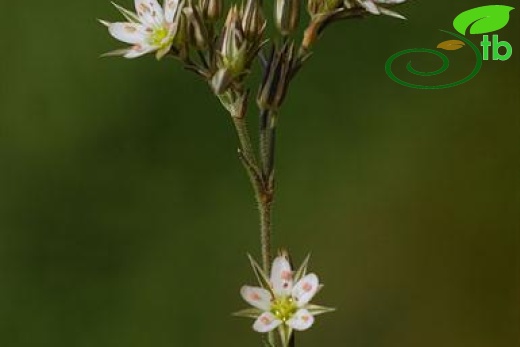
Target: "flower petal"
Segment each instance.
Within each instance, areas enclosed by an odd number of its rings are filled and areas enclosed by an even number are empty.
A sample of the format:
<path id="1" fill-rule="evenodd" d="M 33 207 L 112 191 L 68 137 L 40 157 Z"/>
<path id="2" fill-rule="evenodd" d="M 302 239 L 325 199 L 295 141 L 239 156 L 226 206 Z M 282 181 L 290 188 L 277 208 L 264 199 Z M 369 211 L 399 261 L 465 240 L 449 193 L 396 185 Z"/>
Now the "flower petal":
<path id="1" fill-rule="evenodd" d="M 273 330 L 282 324 L 282 321 L 280 320 L 270 312 L 264 312 L 255 322 L 253 325 L 253 329 L 258 332 L 263 333 L 269 332 Z"/>
<path id="2" fill-rule="evenodd" d="M 126 58 L 131 59 L 139 57 L 151 52 L 156 49 L 154 47 L 143 45 L 134 45 L 134 46 L 130 48 L 126 54 L 123 56 Z"/>
<path id="3" fill-rule="evenodd" d="M 375 4 L 373 0 L 358 0 L 358 2 L 364 9 L 370 13 L 375 15 L 379 15 L 381 14 L 379 10 L 377 5 Z"/>
<path id="4" fill-rule="evenodd" d="M 243 286 L 240 291 L 242 298 L 252 306 L 266 311 L 270 309 L 271 301 L 272 297 L 270 293 L 265 289 L 257 287 Z"/>
<path id="5" fill-rule="evenodd" d="M 290 264 L 286 256 L 282 255 L 274 259 L 271 271 L 271 276 L 270 280 L 274 293 L 278 296 L 283 296 L 290 295 L 293 285 L 293 272 Z"/>
<path id="6" fill-rule="evenodd" d="M 168 23 L 173 23 L 176 18 L 178 13 L 181 6 L 181 0 L 165 0 L 164 3 L 164 13 L 165 21 Z"/>
<path id="7" fill-rule="evenodd" d="M 381 7 L 379 7 L 380 10 L 382 14 L 393 17 L 399 19 L 404 20 L 408 19 L 406 17 L 394 11 Z"/>
<path id="8" fill-rule="evenodd" d="M 306 330 L 312 326 L 314 322 L 314 318 L 307 309 L 301 309 L 296 312 L 294 316 L 285 323 L 290 327 L 295 330 L 300 331 Z"/>
<path id="9" fill-rule="evenodd" d="M 137 14 L 144 24 L 151 26 L 162 26 L 164 21 L 163 8 L 159 4 L 157 0 L 135 0 L 135 6 Z"/>
<path id="10" fill-rule="evenodd" d="M 140 24 L 136 23 L 122 22 L 116 23 L 109 23 L 108 29 L 111 35 L 118 40 L 126 43 L 133 44 L 138 44 L 143 43 L 146 37 L 145 28 Z"/>
<path id="11" fill-rule="evenodd" d="M 301 307 L 307 304 L 315 295 L 319 288 L 319 282 L 318 277 L 312 273 L 305 276 L 299 281 L 296 284 L 292 290 L 292 295 L 298 306 Z"/>
<path id="12" fill-rule="evenodd" d="M 404 3 L 404 2 L 408 0 L 373 0 L 375 3 L 380 4 L 387 4 L 392 5 Z"/>

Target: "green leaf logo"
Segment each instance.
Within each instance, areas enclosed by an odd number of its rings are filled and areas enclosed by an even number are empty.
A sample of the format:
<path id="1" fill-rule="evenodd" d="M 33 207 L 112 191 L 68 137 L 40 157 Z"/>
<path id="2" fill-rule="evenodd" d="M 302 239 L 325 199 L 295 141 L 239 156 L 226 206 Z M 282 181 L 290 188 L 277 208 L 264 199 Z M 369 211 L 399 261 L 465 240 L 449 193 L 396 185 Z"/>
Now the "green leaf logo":
<path id="1" fill-rule="evenodd" d="M 509 6 L 501 5 L 489 5 L 471 9 L 462 13 L 455 18 L 453 25 L 456 30 L 463 35 L 466 35 L 466 31 L 470 26 L 470 34 L 484 34 L 496 31 L 506 26 L 509 21 L 510 16 L 509 14 L 514 8 Z"/>

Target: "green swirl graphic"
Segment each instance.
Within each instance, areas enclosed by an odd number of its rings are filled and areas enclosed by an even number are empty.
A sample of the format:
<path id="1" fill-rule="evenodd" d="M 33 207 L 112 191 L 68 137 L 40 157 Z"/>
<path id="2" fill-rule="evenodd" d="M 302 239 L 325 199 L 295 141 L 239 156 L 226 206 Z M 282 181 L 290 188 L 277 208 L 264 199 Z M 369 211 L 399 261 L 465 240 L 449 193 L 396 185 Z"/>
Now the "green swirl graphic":
<path id="1" fill-rule="evenodd" d="M 392 65 L 395 59 L 409 53 L 425 53 L 434 54 L 442 60 L 442 67 L 432 72 L 424 72 L 414 69 L 410 60 L 406 67 L 409 72 L 415 75 L 422 76 L 433 76 L 438 75 L 446 71 L 449 66 L 449 60 L 446 55 L 436 50 L 423 48 L 409 49 L 401 51 L 391 56 L 387 61 L 385 65 L 385 70 L 388 76 L 395 82 L 407 87 L 418 89 L 426 89 L 433 90 L 451 88 L 467 82 L 476 76 L 479 72 L 482 66 L 483 62 L 482 54 L 481 53 L 477 46 L 463 36 L 444 30 L 439 30 L 451 35 L 465 42 L 469 46 L 471 47 L 475 54 L 476 60 L 475 66 L 472 72 L 464 78 L 458 81 L 452 83 L 434 86 L 422 85 L 406 82 L 395 75 L 392 70 Z"/>

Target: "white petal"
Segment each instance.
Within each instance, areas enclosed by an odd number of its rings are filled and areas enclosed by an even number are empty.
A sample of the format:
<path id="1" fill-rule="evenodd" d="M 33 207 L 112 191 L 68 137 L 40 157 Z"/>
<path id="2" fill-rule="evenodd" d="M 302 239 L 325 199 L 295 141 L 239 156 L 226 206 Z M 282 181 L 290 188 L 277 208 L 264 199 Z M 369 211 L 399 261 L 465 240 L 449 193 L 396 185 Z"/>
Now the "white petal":
<path id="1" fill-rule="evenodd" d="M 283 296 L 290 295 L 292 289 L 293 283 L 293 272 L 290 264 L 288 260 L 285 256 L 279 256 L 274 259 L 271 271 L 271 276 L 270 281 L 275 295 L 279 296 Z"/>
<path id="2" fill-rule="evenodd" d="M 159 4 L 157 0 L 135 0 L 135 5 L 136 11 L 140 19 L 146 24 L 150 26 L 162 26 L 164 21 L 163 8 Z"/>
<path id="3" fill-rule="evenodd" d="M 139 57 L 151 52 L 156 49 L 154 47 L 148 46 L 138 45 L 134 45 L 136 46 L 131 47 L 128 51 L 124 56 L 126 58 L 131 59 Z"/>
<path id="4" fill-rule="evenodd" d="M 252 306 L 266 311 L 270 309 L 271 301 L 272 298 L 270 293 L 266 290 L 262 288 L 257 287 L 243 286 L 240 291 L 242 298 Z"/>
<path id="5" fill-rule="evenodd" d="M 379 8 L 382 14 L 393 17 L 399 19 L 406 20 L 407 18 L 400 14 L 394 11 L 384 8 L 381 7 Z"/>
<path id="6" fill-rule="evenodd" d="M 112 23 L 108 26 L 110 34 L 115 38 L 120 41 L 131 44 L 139 44 L 144 42 L 146 36 L 145 29 L 141 24 L 133 23 L 124 23 Z"/>
<path id="7" fill-rule="evenodd" d="M 404 2 L 408 0 L 372 0 L 376 3 L 381 4 L 389 4 L 391 5 L 404 3 Z"/>
<path id="8" fill-rule="evenodd" d="M 319 282 L 318 277 L 312 273 L 305 276 L 297 282 L 292 291 L 292 296 L 296 302 L 299 307 L 306 305 L 315 295 L 319 288 Z"/>
<path id="9" fill-rule="evenodd" d="M 278 326 L 282 324 L 282 321 L 280 320 L 270 312 L 264 312 L 261 316 L 257 318 L 253 325 L 253 329 L 258 332 L 262 333 L 266 333 L 271 331 L 278 327 Z"/>
<path id="10" fill-rule="evenodd" d="M 179 13 L 179 9 L 181 6 L 181 1 L 179 0 L 165 0 L 164 3 L 164 11 L 165 21 L 168 23 L 173 23 L 176 18 L 178 13 Z"/>
<path id="11" fill-rule="evenodd" d="M 314 322 L 314 317 L 305 309 L 301 309 L 296 312 L 294 316 L 285 323 L 290 327 L 295 330 L 300 331 L 306 330 L 312 326 Z"/>
<path id="12" fill-rule="evenodd" d="M 374 0 L 358 0 L 359 4 L 367 11 L 375 15 L 379 15 L 380 13 L 380 12 L 377 6 L 373 1 Z"/>

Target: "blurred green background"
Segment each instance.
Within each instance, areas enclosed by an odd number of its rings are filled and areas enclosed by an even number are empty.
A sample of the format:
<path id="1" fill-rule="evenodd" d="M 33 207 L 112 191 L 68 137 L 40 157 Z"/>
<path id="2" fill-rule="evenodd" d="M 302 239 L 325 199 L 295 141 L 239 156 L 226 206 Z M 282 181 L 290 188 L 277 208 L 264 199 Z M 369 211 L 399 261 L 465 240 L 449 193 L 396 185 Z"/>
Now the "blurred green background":
<path id="1" fill-rule="evenodd" d="M 99 59 L 99 54 L 120 46 L 95 19 L 120 19 L 109 1 L 12 1 L 3 3 L 0 77 L 0 347 L 259 346 L 259 337 L 250 330 L 251 321 L 230 317 L 230 313 L 245 306 L 238 294 L 240 285 L 254 282 L 245 255 L 249 251 L 258 256 L 257 217 L 248 181 L 235 155 L 236 140 L 228 117 L 203 83 L 170 59 L 158 63 L 150 56 L 139 60 Z M 341 23 L 330 27 L 290 91 L 282 114 L 279 136 L 277 202 L 275 208 L 275 246 L 289 246 L 297 263 L 312 250 L 311 267 L 327 285 L 315 302 L 337 307 L 339 311 L 319 318 L 315 327 L 299 337 L 298 346 L 403 347 L 513 347 L 519 344 L 519 149 L 520 111 L 519 9 L 512 12 L 511 23 L 498 34 L 514 46 L 513 58 L 505 62 L 486 61 L 480 75 L 463 86 L 438 92 L 403 88 L 386 77 L 383 64 L 390 55 L 406 48 L 432 47 L 449 38 L 437 29 L 452 29 L 451 21 L 459 13 L 488 1 L 412 1 L 398 9 L 410 19 L 405 22 L 383 17 Z M 475 61 L 468 49 L 449 53 L 453 66 L 447 79 L 467 74 Z M 417 68 L 439 67 L 435 58 L 417 57 Z M 131 8 L 131 1 L 120 2 Z"/>

